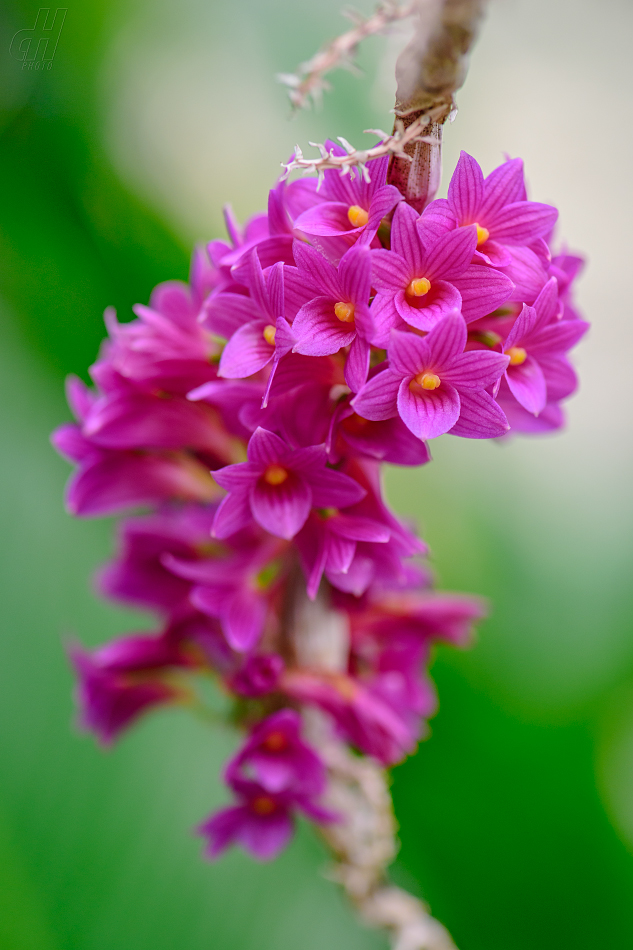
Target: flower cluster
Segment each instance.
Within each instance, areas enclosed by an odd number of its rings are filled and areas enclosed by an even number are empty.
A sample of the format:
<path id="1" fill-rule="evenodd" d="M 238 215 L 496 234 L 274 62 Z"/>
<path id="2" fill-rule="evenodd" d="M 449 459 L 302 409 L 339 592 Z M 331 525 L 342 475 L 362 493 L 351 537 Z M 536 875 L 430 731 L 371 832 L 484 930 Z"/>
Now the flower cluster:
<path id="1" fill-rule="evenodd" d="M 72 378 L 67 393 L 77 421 L 55 431 L 54 446 L 78 466 L 68 488 L 67 507 L 78 516 L 129 514 L 122 523 L 118 557 L 100 572 L 99 585 L 105 596 L 155 612 L 158 632 L 125 637 L 93 651 L 72 648 L 83 724 L 108 744 L 143 713 L 162 704 L 193 702 L 198 677 L 210 674 L 232 700 L 232 720 L 249 731 L 244 745 L 227 767 L 225 777 L 236 803 L 200 825 L 212 857 L 236 841 L 264 860 L 286 844 L 297 812 L 320 824 L 338 820 L 327 803 L 327 769 L 306 737 L 305 710 L 315 707 L 341 741 L 388 767 L 413 751 L 436 702 L 426 670 L 433 641 L 464 644 L 483 607 L 476 599 L 434 592 L 422 560 L 426 547 L 387 507 L 381 491 L 380 463 L 420 466 L 430 460 L 428 440 L 447 433 L 472 439 L 555 429 L 563 423 L 561 403 L 577 386 L 567 353 L 587 329 L 571 302 L 571 286 L 582 261 L 566 253 L 552 256 L 549 243 L 558 212 L 552 207 L 527 200 L 521 160 L 508 160 L 485 179 L 476 161 L 463 152 L 444 200 L 432 201 L 419 216 L 387 180 L 387 157 L 370 162 L 367 176 L 326 171 L 320 189 L 313 180 L 280 181 L 270 193 L 267 213 L 253 217 L 243 230 L 227 212 L 228 242 L 216 240 L 195 253 L 189 284 L 160 284 L 128 324 L 105 312 L 109 337 L 91 371 L 94 389 Z M 291 619 L 301 594 L 324 600 L 342 621 L 344 650 L 325 664 L 298 647 Z"/>

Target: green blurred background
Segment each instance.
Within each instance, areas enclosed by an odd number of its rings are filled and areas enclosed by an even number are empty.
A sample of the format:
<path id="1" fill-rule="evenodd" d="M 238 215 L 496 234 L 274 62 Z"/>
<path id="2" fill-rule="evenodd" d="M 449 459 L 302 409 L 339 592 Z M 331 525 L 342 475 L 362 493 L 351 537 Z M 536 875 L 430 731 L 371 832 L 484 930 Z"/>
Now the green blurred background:
<path id="1" fill-rule="evenodd" d="M 236 739 L 171 711 L 146 720 L 107 755 L 72 727 L 71 679 L 62 648 L 67 636 L 95 644 L 147 621 L 103 604 L 90 592 L 90 573 L 112 550 L 112 523 L 69 520 L 60 501 L 68 468 L 48 447 L 48 431 L 69 416 L 61 392 L 65 373 L 85 373 L 103 334 L 101 313 L 111 303 L 124 315 L 162 279 L 186 276 L 190 245 L 221 234 L 220 206 L 230 200 L 241 217 L 261 208 L 279 166 L 295 145 L 340 134 L 359 144 L 363 128 L 389 126 L 394 58 L 402 37 L 369 41 L 361 56 L 364 80 L 340 72 L 322 110 L 289 121 L 286 99 L 273 74 L 290 70 L 342 27 L 338 0 L 234 0 L 229 4 L 208 0 L 87 0 L 69 7 L 52 68 L 27 72 L 8 52 L 13 35 L 34 25 L 38 4 L 6 0 L 0 13 L 0 371 L 2 568 L 0 572 L 0 949 L 5 950 L 378 950 L 384 941 L 358 925 L 337 891 L 322 875 L 326 855 L 306 827 L 276 864 L 261 867 L 237 852 L 209 866 L 190 829 L 224 797 L 216 774 Z M 445 170 L 465 147 L 490 171 L 507 153 L 524 156 L 533 197 L 560 205 L 562 238 L 591 257 L 578 296 L 595 329 L 578 354 L 584 388 L 571 404 L 569 431 L 553 438 L 486 444 L 446 438 L 434 444 L 435 463 L 421 471 L 389 472 L 390 499 L 401 513 L 416 516 L 430 544 L 440 584 L 489 596 L 495 609 L 471 652 L 439 651 L 433 670 L 442 703 L 428 743 L 394 774 L 393 790 L 403 843 L 393 877 L 428 900 L 463 950 L 590 950 L 633 947 L 633 742 L 632 517 L 630 247 L 632 135 L 629 121 L 633 11 L 628 0 L 493 0 L 455 122 L 446 135 Z"/>

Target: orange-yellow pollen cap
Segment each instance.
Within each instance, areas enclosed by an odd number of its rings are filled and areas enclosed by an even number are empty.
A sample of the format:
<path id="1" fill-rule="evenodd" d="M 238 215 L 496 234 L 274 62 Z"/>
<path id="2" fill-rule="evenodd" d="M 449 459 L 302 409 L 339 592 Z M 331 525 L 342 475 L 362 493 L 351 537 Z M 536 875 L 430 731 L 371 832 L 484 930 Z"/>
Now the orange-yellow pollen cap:
<path id="1" fill-rule="evenodd" d="M 279 731 L 269 733 L 263 744 L 264 748 L 269 752 L 276 753 L 283 751 L 287 747 L 288 743 L 286 735 Z"/>
<path id="2" fill-rule="evenodd" d="M 276 328 L 271 324 L 266 325 L 263 331 L 263 336 L 266 342 L 271 346 L 275 344 Z"/>
<path id="3" fill-rule="evenodd" d="M 488 240 L 490 235 L 489 230 L 482 226 L 476 223 L 477 235 L 477 246 L 484 244 Z"/>
<path id="4" fill-rule="evenodd" d="M 335 304 L 334 311 L 337 319 L 343 323 L 350 323 L 354 321 L 355 309 L 353 304 L 339 301 Z"/>
<path id="5" fill-rule="evenodd" d="M 251 806 L 256 815 L 265 816 L 272 814 L 276 809 L 276 803 L 270 796 L 257 796 L 251 801 Z"/>
<path id="6" fill-rule="evenodd" d="M 440 378 L 436 374 L 430 373 L 422 373 L 415 377 L 415 382 L 419 384 L 424 390 L 435 390 L 440 386 L 441 382 Z"/>
<path id="7" fill-rule="evenodd" d="M 366 210 L 357 205 L 353 205 L 349 207 L 347 214 L 348 219 L 353 227 L 364 227 L 368 222 L 369 216 Z"/>
<path id="8" fill-rule="evenodd" d="M 411 296 L 420 297 L 426 295 L 431 288 L 431 282 L 426 278 L 423 277 L 412 280 L 406 289 L 406 293 Z"/>
<path id="9" fill-rule="evenodd" d="M 527 354 L 525 349 L 521 347 L 511 347 L 505 352 L 510 358 L 510 366 L 517 366 L 523 364 L 527 358 Z"/>
<path id="10" fill-rule="evenodd" d="M 279 465 L 271 464 L 266 470 L 263 477 L 266 483 L 272 486 L 278 486 L 284 483 L 288 477 L 288 473 L 286 469 Z"/>

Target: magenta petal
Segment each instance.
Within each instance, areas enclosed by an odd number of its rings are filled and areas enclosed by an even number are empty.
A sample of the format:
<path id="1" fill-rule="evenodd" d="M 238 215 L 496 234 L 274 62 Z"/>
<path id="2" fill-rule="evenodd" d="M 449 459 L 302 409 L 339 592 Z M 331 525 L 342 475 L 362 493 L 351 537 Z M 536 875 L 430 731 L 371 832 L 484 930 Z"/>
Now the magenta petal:
<path id="1" fill-rule="evenodd" d="M 398 395 L 398 412 L 403 421 L 413 434 L 424 440 L 437 437 L 450 430 L 457 420 L 460 412 L 460 397 L 454 387 L 443 383 L 438 389 L 426 391 L 418 387 L 414 393 L 410 386 L 411 379 L 405 378 L 400 385 Z"/>
<path id="2" fill-rule="evenodd" d="M 284 483 L 274 486 L 269 485 L 261 478 L 251 491 L 250 500 L 253 517 L 264 529 L 276 536 L 289 540 L 294 537 L 304 524 L 312 507 L 312 492 L 308 484 L 292 472 Z"/>
<path id="3" fill-rule="evenodd" d="M 284 268 L 284 315 L 288 321 L 292 322 L 298 310 L 314 296 L 314 290 L 306 283 L 305 275 L 300 274 L 298 268 L 286 265 Z"/>
<path id="4" fill-rule="evenodd" d="M 479 223 L 485 226 L 487 221 L 492 220 L 495 214 L 508 204 L 522 200 L 525 195 L 525 189 L 523 173 L 523 163 L 521 159 L 513 159 L 496 168 L 486 179 L 484 183 L 484 195 L 480 211 L 481 219 Z"/>
<path id="5" fill-rule="evenodd" d="M 536 415 L 545 407 L 547 394 L 545 379 L 539 364 L 529 356 L 521 365 L 508 367 L 506 378 L 510 390 L 519 403 L 528 411 Z"/>
<path id="6" fill-rule="evenodd" d="M 501 209 L 490 219 L 489 228 L 492 238 L 502 243 L 515 245 L 528 244 L 538 238 L 548 234 L 554 226 L 558 217 L 557 209 L 549 205 L 525 201 L 520 201 L 507 205 Z"/>
<path id="7" fill-rule="evenodd" d="M 294 255 L 302 281 L 311 288 L 314 296 L 327 296 L 337 300 L 341 299 L 341 290 L 340 283 L 336 268 L 325 259 L 317 250 L 302 242 L 298 241 L 294 246 Z"/>
<path id="8" fill-rule="evenodd" d="M 463 317 L 457 311 L 448 314 L 432 329 L 424 340 L 429 352 L 429 365 L 420 368 L 434 368 L 442 372 L 458 355 L 463 353 L 467 339 L 467 329 Z"/>
<path id="9" fill-rule="evenodd" d="M 357 233 L 361 229 L 353 229 L 348 218 L 348 211 L 349 205 L 337 202 L 324 202 L 305 211 L 295 220 L 295 229 L 311 236 L 336 236 L 350 232 Z"/>
<path id="10" fill-rule="evenodd" d="M 474 158 L 462 150 L 459 159 L 448 188 L 448 203 L 460 224 L 477 222 L 477 215 L 483 199 L 484 189 L 484 178 L 481 168 Z"/>
<path id="11" fill-rule="evenodd" d="M 356 331 L 354 323 L 348 324 L 341 322 L 336 316 L 334 309 L 336 300 L 328 297 L 317 297 L 303 306 L 297 315 L 292 325 L 292 332 L 298 341 L 293 348 L 294 352 L 312 356 L 324 356 L 336 353 L 344 346 L 350 345 L 356 336 Z"/>
<path id="12" fill-rule="evenodd" d="M 521 312 L 516 319 L 508 335 L 504 344 L 504 349 L 507 351 L 516 345 L 520 345 L 533 329 L 538 320 L 538 315 L 536 309 L 524 304 Z"/>
<path id="13" fill-rule="evenodd" d="M 366 304 L 369 299 L 371 288 L 371 253 L 368 247 L 356 243 L 341 259 L 338 270 L 338 276 L 343 296 L 338 299 L 356 304 Z"/>
<path id="14" fill-rule="evenodd" d="M 248 652 L 256 646 L 262 634 L 266 615 L 266 602 L 264 598 L 254 593 L 240 589 L 233 596 L 227 605 L 227 609 L 223 612 L 222 625 L 225 636 L 230 647 L 238 652 Z"/>
<path id="15" fill-rule="evenodd" d="M 368 342 L 357 334 L 350 347 L 345 365 L 344 372 L 346 382 L 354 394 L 358 392 L 366 382 L 370 363 L 370 346 Z"/>
<path id="16" fill-rule="evenodd" d="M 434 278 L 449 280 L 460 277 L 466 271 L 470 264 L 477 246 L 477 229 L 473 226 L 460 227 L 443 235 L 428 251 L 424 273 L 419 276 L 426 276 L 433 282 Z"/>
<path id="17" fill-rule="evenodd" d="M 398 189 L 391 185 L 383 185 L 381 188 L 377 189 L 371 199 L 368 222 L 359 238 L 359 245 L 371 239 L 376 232 L 383 218 L 388 215 L 403 198 Z"/>
<path id="18" fill-rule="evenodd" d="M 379 373 L 368 381 L 352 401 L 352 406 L 358 415 L 369 420 L 380 421 L 389 419 L 397 414 L 397 399 L 401 376 L 388 369 Z"/>
<path id="19" fill-rule="evenodd" d="M 253 465 L 262 469 L 283 459 L 288 453 L 288 446 L 279 436 L 259 426 L 250 438 L 247 450 L 248 459 Z"/>
<path id="20" fill-rule="evenodd" d="M 560 354 L 575 346 L 585 334 L 589 328 L 589 324 L 580 320 L 560 320 L 540 330 L 531 337 L 526 345 L 529 347 L 529 352 L 535 355 L 539 354 L 550 355 L 554 353 Z"/>
<path id="21" fill-rule="evenodd" d="M 356 480 L 345 474 L 334 470 L 326 468 L 315 474 L 311 482 L 313 502 L 316 507 L 329 507 L 346 508 L 359 502 L 365 497 L 366 491 Z"/>
<path id="22" fill-rule="evenodd" d="M 372 276 L 373 285 L 379 293 L 391 293 L 406 288 L 411 279 L 412 267 L 403 257 L 393 252 L 382 249 L 371 250 Z"/>
<path id="23" fill-rule="evenodd" d="M 332 534 L 328 537 L 327 552 L 327 569 L 336 573 L 347 573 L 354 558 L 356 551 L 356 541 Z"/>
<path id="24" fill-rule="evenodd" d="M 522 302 L 533 303 L 548 280 L 548 276 L 536 254 L 527 247 L 519 246 L 509 246 L 509 251 L 512 257 L 512 263 L 503 269 L 515 286 L 514 290 L 510 299 Z"/>
<path id="25" fill-rule="evenodd" d="M 259 473 L 257 467 L 248 462 L 246 463 L 239 463 L 215 470 L 212 474 L 217 484 L 229 491 L 233 492 L 238 491 L 247 492 L 252 484 L 253 480 Z"/>
<path id="26" fill-rule="evenodd" d="M 462 296 L 462 313 L 467 323 L 471 322 L 494 311 L 498 307 L 510 299 L 514 289 L 512 281 L 502 273 L 492 268 L 473 263 L 461 277 L 455 279 L 454 283 Z"/>
<path id="27" fill-rule="evenodd" d="M 220 293 L 209 298 L 204 305 L 203 310 L 204 317 L 203 322 L 205 327 L 217 335 L 228 339 L 244 324 L 262 316 L 252 298 L 240 294 L 232 293 Z"/>
<path id="28" fill-rule="evenodd" d="M 410 299 L 403 290 L 395 294 L 394 303 L 399 315 L 409 325 L 422 330 L 430 330 L 445 316 L 451 312 L 462 309 L 462 298 L 460 292 L 457 288 L 457 279 L 454 283 L 441 280 L 434 280 L 430 291 L 423 298 L 417 298 L 417 306 L 410 303 Z M 459 281 L 465 279 L 460 277 Z"/>
<path id="29" fill-rule="evenodd" d="M 242 825 L 239 837 L 241 842 L 253 856 L 263 861 L 272 860 L 287 844 L 292 836 L 293 830 L 292 820 L 286 812 L 279 811 L 272 815 L 262 818 L 253 815 L 248 822 Z"/>
<path id="30" fill-rule="evenodd" d="M 252 523 L 252 516 L 250 506 L 248 502 L 248 497 L 242 494 L 230 494 L 220 503 L 214 519 L 212 530 L 212 536 L 221 539 L 228 537 Z"/>
<path id="31" fill-rule="evenodd" d="M 477 350 L 460 354 L 451 363 L 449 368 L 442 371 L 442 378 L 457 388 L 459 392 L 487 389 L 495 384 L 502 375 L 508 364 L 509 358 L 503 354 L 482 350 Z"/>
<path id="32" fill-rule="evenodd" d="M 505 434 L 509 428 L 508 422 L 502 409 L 486 391 L 474 392 L 463 392 L 460 397 L 460 418 L 451 430 L 451 434 L 469 438 L 494 438 Z"/>
<path id="33" fill-rule="evenodd" d="M 410 271 L 414 277 L 421 277 L 425 276 L 426 255 L 416 225 L 420 215 L 406 202 L 402 202 L 397 207 L 392 220 L 391 237 L 391 247 L 393 252 L 406 261 Z"/>
<path id="34" fill-rule="evenodd" d="M 414 376 L 424 369 L 429 367 L 433 357 L 427 338 L 422 338 L 410 332 L 403 332 L 393 331 L 391 335 L 388 349 L 389 363 L 389 371 L 401 376 Z M 466 339 L 465 326 L 464 328 L 464 344 Z"/>
<path id="35" fill-rule="evenodd" d="M 389 529 L 381 523 L 368 518 L 340 514 L 330 521 L 330 530 L 342 537 L 357 541 L 363 541 L 375 543 L 385 543 L 390 539 L 391 533 Z"/>
<path id="36" fill-rule="evenodd" d="M 367 335 L 368 340 L 376 347 L 385 348 L 387 347 L 392 329 L 405 326 L 396 307 L 394 297 L 390 294 L 384 295 L 378 294 L 374 299 L 369 310 L 371 325 Z"/>
<path id="37" fill-rule="evenodd" d="M 196 829 L 198 834 L 208 839 L 205 856 L 212 859 L 217 857 L 231 845 L 237 838 L 247 817 L 248 811 L 243 805 L 222 810 L 213 815 Z"/>
<path id="38" fill-rule="evenodd" d="M 262 320 L 256 320 L 240 328 L 233 335 L 223 350 L 219 366 L 218 376 L 230 379 L 249 377 L 267 365 L 273 357 L 274 347 L 266 341 L 262 333 L 267 324 Z"/>
<path id="39" fill-rule="evenodd" d="M 499 244 L 492 240 L 488 240 L 483 244 L 478 246 L 477 250 L 474 256 L 476 261 L 478 257 L 485 263 L 490 264 L 495 267 L 505 267 L 512 263 L 512 258 L 510 252 L 501 244 Z"/>
<path id="40" fill-rule="evenodd" d="M 539 357 L 539 363 L 546 381 L 548 401 L 552 402 L 567 398 L 577 389 L 577 378 L 574 369 L 565 357 Z"/>

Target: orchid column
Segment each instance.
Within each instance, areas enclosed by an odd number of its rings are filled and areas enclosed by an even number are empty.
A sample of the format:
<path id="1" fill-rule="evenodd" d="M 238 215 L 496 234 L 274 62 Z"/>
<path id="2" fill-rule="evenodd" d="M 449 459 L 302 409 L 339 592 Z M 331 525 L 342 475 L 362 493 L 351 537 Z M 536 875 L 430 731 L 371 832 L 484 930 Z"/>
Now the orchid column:
<path id="1" fill-rule="evenodd" d="M 270 860 L 289 842 L 297 815 L 314 822 L 333 851 L 334 873 L 366 921 L 389 931 L 397 950 L 443 950 L 453 942 L 420 902 L 387 882 L 387 868 L 397 851 L 387 769 L 414 751 L 437 704 L 427 670 L 435 640 L 463 646 L 485 609 L 477 598 L 433 591 L 423 541 L 391 512 L 382 495 L 381 464 L 417 466 L 431 461 L 430 440 L 446 434 L 464 438 L 507 438 L 510 433 L 550 431 L 563 425 L 562 403 L 577 383 L 566 354 L 588 328 L 572 306 L 571 289 L 582 259 L 551 250 L 557 209 L 527 199 L 521 159 L 508 159 L 486 177 L 473 157 L 463 152 L 444 200 L 428 201 L 409 174 L 405 189 L 393 185 L 394 162 L 406 162 L 407 147 L 437 149 L 437 138 L 427 134 L 432 113 L 423 110 L 407 128 L 402 124 L 366 153 L 328 141 L 313 161 L 297 153 L 269 194 L 267 210 L 240 226 L 227 209 L 228 241 L 214 240 L 194 253 L 190 281 L 161 283 L 127 324 L 106 310 L 108 338 L 90 371 L 94 388 L 70 379 L 67 395 L 77 421 L 58 428 L 53 442 L 77 467 L 68 488 L 67 508 L 78 516 L 123 514 L 117 557 L 98 575 L 102 592 L 113 599 L 154 611 L 157 629 L 127 636 L 91 652 L 73 647 L 81 721 L 106 745 L 153 707 L 173 703 L 198 707 L 200 678 L 210 678 L 230 700 L 230 720 L 246 737 L 224 772 L 230 802 L 198 826 L 209 858 L 237 843 L 261 860 Z M 314 167 L 319 178 L 288 179 L 289 170 Z M 448 21 L 445 15 L 429 48 L 435 50 Z"/>

